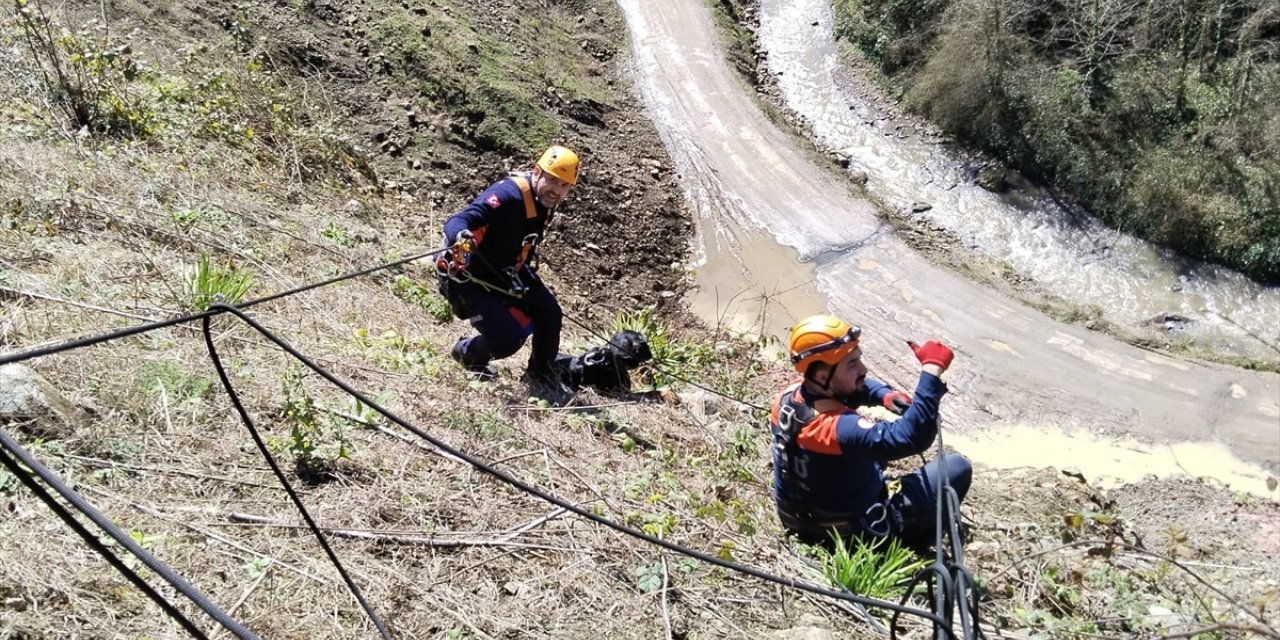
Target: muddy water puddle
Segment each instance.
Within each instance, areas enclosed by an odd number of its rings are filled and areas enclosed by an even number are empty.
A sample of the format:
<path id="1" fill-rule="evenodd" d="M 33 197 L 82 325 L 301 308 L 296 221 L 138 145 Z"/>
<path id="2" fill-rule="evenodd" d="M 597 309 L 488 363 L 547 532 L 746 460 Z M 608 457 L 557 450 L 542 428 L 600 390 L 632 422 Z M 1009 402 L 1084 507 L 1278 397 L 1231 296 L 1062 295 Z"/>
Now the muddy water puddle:
<path id="1" fill-rule="evenodd" d="M 1137 482 L 1149 477 L 1167 478 L 1179 476 L 1215 479 L 1234 490 L 1255 496 L 1280 501 L 1275 472 L 1240 461 L 1219 442 L 1182 442 L 1162 445 L 1146 444 L 1131 440 L 1108 440 L 1083 432 L 1068 432 L 1055 427 L 1047 428 L 1042 425 L 1009 424 L 994 426 L 977 433 L 959 434 L 944 434 L 946 444 L 979 464 L 996 469 L 1027 467 L 1056 468 L 1080 473 L 1092 485 L 1104 488 Z"/>

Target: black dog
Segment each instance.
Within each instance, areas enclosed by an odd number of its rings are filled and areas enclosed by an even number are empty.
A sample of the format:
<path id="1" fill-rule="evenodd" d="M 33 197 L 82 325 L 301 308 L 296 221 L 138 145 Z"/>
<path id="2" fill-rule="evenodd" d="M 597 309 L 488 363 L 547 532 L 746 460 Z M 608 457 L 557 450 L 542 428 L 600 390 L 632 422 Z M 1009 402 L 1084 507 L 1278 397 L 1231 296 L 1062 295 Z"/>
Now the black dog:
<path id="1" fill-rule="evenodd" d="M 563 357 L 559 363 L 566 376 L 566 383 L 576 390 L 588 386 L 607 392 L 622 392 L 630 390 L 631 384 L 629 372 L 653 357 L 646 338 L 638 332 L 625 330 L 614 335 L 606 346 L 589 349 L 583 356 Z"/>

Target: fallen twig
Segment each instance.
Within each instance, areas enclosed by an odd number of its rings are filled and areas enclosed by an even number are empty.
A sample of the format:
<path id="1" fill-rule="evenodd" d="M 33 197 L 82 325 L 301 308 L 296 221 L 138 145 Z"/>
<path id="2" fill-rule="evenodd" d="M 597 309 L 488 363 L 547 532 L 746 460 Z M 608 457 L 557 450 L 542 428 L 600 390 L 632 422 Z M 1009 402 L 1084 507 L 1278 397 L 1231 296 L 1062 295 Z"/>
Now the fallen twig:
<path id="1" fill-rule="evenodd" d="M 52 452 L 52 455 L 81 462 L 94 467 L 130 470 L 181 476 L 204 480 L 208 480 L 274 490 L 283 490 L 279 485 L 269 485 L 230 478 L 187 471 L 183 470 L 130 464 L 108 460 L 59 452 Z"/>
<path id="2" fill-rule="evenodd" d="M 117 316 L 152 322 L 156 319 L 145 316 L 116 310 L 40 293 L 0 286 L 0 292 L 13 296 L 24 297 L 59 303 Z"/>
<path id="3" fill-rule="evenodd" d="M 662 554 L 662 561 L 663 580 L 661 590 L 661 609 L 667 640 L 674 640 L 668 605 L 668 596 L 669 574 L 667 562 L 665 554 Z"/>
<path id="4" fill-rule="evenodd" d="M 452 539 L 435 536 L 410 536 L 358 530 L 323 527 L 319 527 L 320 531 L 332 536 L 386 544 L 440 548 L 467 547 L 509 547 L 531 549 L 542 549 L 556 551 L 575 551 L 567 548 L 531 543 L 511 542 L 524 530 L 519 530 L 506 536 L 490 539 Z M 232 521 L 239 523 L 293 529 L 307 529 L 304 525 L 295 524 L 264 516 L 234 512 L 225 512 L 223 516 Z"/>
<path id="5" fill-rule="evenodd" d="M 174 523 L 216 541 L 257 557 L 270 559 L 274 565 L 278 565 L 298 575 L 321 584 L 331 584 L 327 580 L 313 575 L 299 568 L 284 562 L 271 556 L 200 527 L 184 520 L 167 515 L 155 508 L 126 499 L 107 491 L 86 484 L 82 490 L 120 501 L 153 517 Z"/>
<path id="6" fill-rule="evenodd" d="M 1188 631 L 1162 635 L 1157 640 L 1171 640 L 1181 638 L 1192 638 L 1204 634 L 1215 633 L 1221 631 L 1243 631 L 1275 639 L 1280 639 L 1280 633 L 1268 626 L 1247 624 L 1220 623 Z"/>

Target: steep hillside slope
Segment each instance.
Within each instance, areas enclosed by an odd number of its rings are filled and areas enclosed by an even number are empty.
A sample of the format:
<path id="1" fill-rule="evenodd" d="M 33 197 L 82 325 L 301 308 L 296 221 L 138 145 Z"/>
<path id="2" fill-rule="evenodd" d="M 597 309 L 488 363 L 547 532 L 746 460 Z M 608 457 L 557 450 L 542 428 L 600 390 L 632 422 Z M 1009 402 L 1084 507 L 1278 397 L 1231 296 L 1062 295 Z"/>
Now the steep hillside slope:
<path id="1" fill-rule="evenodd" d="M 321 365 L 432 435 L 577 505 L 660 537 L 787 576 L 818 580 L 781 539 L 767 494 L 767 444 L 759 407 L 790 374 L 751 342 L 693 322 L 680 307 L 690 223 L 661 143 L 634 99 L 623 68 L 625 33 L 615 6 L 602 0 L 490 2 L 132 2 L 47 4 L 26 0 L 4 18 L 0 87 L 0 352 L 7 353 L 187 313 L 214 299 L 255 298 L 436 247 L 442 219 L 507 170 L 525 166 L 553 140 L 581 150 L 586 169 L 547 242 L 546 274 L 568 311 L 566 351 L 598 345 L 617 319 L 646 330 L 668 369 L 755 407 L 652 373 L 638 376 L 637 390 L 657 382 L 659 392 L 606 397 L 586 391 L 569 410 L 550 409 L 519 382 L 523 357 L 504 362 L 498 382 L 476 384 L 448 359 L 447 349 L 470 328 L 448 316 L 426 265 L 408 265 L 257 306 L 250 315 Z M 793 627 L 816 626 L 843 637 L 876 637 L 871 627 L 829 603 L 669 553 L 587 521 L 504 485 L 415 438 L 303 367 L 258 333 L 226 316 L 213 319 L 212 335 L 233 386 L 352 577 L 397 638 L 796 637 Z M 197 325 L 185 325 L 26 361 L 84 412 L 72 422 L 3 420 L 3 427 L 146 547 L 264 638 L 348 638 L 377 636 L 264 463 L 220 384 Z M 1053 472 L 983 473 L 972 497 L 973 569 L 990 580 L 987 623 L 1008 630 L 1142 634 L 1218 624 L 1226 633 L 1275 621 L 1275 506 L 1195 483 L 1157 483 L 1113 497 Z M 10 472 L 0 474 L 0 638 L 178 638 L 186 634 L 49 512 Z M 1143 560 L 1118 542 L 1174 553 L 1185 566 Z M 1211 593 L 1183 569 L 1202 571 L 1222 592 Z M 1176 506 L 1178 495 L 1194 495 L 1194 513 Z M 213 628 L 187 604 L 178 605 L 205 629 Z"/>

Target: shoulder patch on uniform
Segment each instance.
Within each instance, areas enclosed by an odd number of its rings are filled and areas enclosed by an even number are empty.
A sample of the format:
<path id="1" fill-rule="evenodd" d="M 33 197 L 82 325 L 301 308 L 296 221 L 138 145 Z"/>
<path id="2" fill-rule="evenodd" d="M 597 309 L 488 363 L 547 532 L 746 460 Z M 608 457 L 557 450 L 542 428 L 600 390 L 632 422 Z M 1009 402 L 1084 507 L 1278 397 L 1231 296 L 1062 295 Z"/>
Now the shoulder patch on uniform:
<path id="1" fill-rule="evenodd" d="M 860 416 L 857 423 L 859 428 L 865 430 L 869 430 L 875 427 L 877 422 L 868 418 Z"/>
<path id="2" fill-rule="evenodd" d="M 494 209 L 498 209 L 500 206 L 500 200 L 496 194 L 490 194 L 486 201 L 489 206 Z"/>

